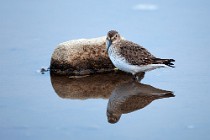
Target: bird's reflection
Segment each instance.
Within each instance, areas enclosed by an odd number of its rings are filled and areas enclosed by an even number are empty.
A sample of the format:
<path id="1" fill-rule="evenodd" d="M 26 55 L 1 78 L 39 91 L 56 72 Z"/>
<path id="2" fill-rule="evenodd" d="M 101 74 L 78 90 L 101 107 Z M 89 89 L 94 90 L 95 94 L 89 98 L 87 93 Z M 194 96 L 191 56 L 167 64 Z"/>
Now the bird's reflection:
<path id="1" fill-rule="evenodd" d="M 114 123 L 118 122 L 122 114 L 124 114 L 132 112 L 143 108 L 150 104 L 153 100 L 171 97 L 174 97 L 174 94 L 170 91 L 160 89 L 153 87 L 149 85 L 143 84 L 133 81 L 134 82 L 130 82 L 122 84 L 116 87 L 112 92 L 108 102 L 107 109 L 107 114 L 108 122 L 110 123 Z"/>

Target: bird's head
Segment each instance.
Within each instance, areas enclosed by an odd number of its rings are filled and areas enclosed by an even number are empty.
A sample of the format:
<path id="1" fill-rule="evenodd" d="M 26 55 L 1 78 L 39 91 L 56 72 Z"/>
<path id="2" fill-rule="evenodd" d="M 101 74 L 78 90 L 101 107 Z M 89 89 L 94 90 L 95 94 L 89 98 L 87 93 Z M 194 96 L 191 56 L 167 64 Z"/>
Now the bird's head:
<path id="1" fill-rule="evenodd" d="M 120 120 L 121 114 L 114 113 L 107 111 L 107 116 L 108 122 L 113 124 L 116 123 Z"/>
<path id="2" fill-rule="evenodd" d="M 106 42 L 106 48 L 108 52 L 109 47 L 114 43 L 120 40 L 121 40 L 120 34 L 116 31 L 115 30 L 111 30 L 107 33 Z"/>

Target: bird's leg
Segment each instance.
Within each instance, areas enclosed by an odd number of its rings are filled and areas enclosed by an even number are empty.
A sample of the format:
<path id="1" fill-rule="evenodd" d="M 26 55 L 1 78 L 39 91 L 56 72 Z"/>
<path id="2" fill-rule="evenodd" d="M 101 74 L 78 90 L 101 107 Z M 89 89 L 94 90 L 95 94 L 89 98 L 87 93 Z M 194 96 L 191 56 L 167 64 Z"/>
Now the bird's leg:
<path id="1" fill-rule="evenodd" d="M 141 81 L 144 77 L 145 76 L 145 72 L 141 72 L 141 73 L 136 74 L 136 79 L 138 82 L 142 82 Z"/>
<path id="2" fill-rule="evenodd" d="M 132 78 L 135 82 L 137 79 L 136 78 L 136 74 L 135 75 L 134 73 Z"/>

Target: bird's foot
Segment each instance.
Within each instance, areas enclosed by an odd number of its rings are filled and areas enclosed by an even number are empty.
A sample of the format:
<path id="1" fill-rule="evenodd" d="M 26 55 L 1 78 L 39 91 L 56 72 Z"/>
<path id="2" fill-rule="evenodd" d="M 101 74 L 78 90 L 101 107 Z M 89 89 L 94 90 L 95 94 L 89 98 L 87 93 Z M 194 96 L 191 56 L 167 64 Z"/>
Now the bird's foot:
<path id="1" fill-rule="evenodd" d="M 145 72 L 140 72 L 142 73 L 134 74 L 133 76 L 133 80 L 138 82 L 142 82 L 140 81 L 144 78 Z"/>
<path id="2" fill-rule="evenodd" d="M 136 75 L 133 75 L 132 80 L 133 78 L 133 82 L 134 81 L 138 80 L 136 79 Z"/>

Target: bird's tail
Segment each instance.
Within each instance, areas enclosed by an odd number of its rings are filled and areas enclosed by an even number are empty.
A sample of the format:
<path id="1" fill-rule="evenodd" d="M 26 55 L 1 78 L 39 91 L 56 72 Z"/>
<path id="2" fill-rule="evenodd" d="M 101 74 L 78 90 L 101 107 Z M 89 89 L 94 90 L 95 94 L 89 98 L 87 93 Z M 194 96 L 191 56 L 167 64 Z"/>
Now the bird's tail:
<path id="1" fill-rule="evenodd" d="M 173 63 L 174 62 L 176 61 L 173 59 L 167 59 L 155 58 L 154 61 L 155 64 L 164 64 L 170 67 L 174 68 L 175 67 Z"/>
<path id="2" fill-rule="evenodd" d="M 167 91 L 167 92 L 160 97 L 160 98 L 164 98 L 175 97 L 175 96 L 172 91 Z"/>

